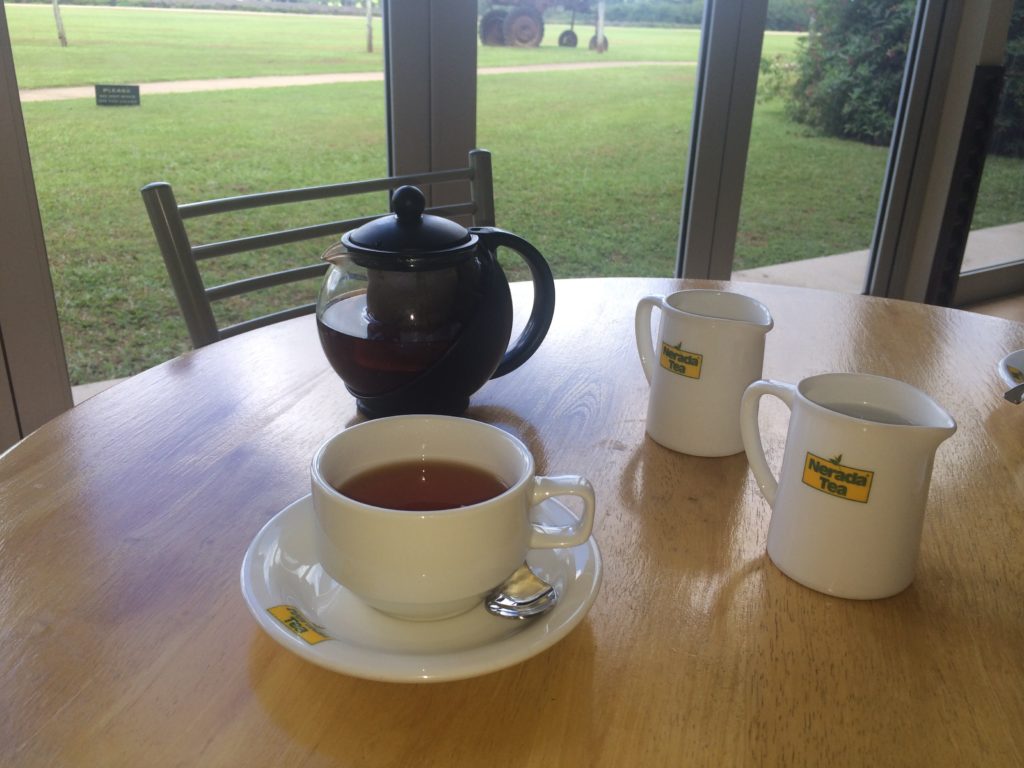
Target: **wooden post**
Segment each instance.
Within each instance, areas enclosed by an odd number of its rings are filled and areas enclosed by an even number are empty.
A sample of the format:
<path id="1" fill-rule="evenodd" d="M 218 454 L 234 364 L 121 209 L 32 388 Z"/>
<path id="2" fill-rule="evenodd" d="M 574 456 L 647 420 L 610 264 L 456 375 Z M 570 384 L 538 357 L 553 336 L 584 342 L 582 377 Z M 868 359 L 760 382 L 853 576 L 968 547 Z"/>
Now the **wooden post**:
<path id="1" fill-rule="evenodd" d="M 607 43 L 604 32 L 605 0 L 599 0 L 597 10 L 596 35 L 596 51 L 601 54 L 607 50 Z"/>
<path id="2" fill-rule="evenodd" d="M 364 0 L 366 9 L 366 23 L 367 45 L 367 53 L 373 53 L 373 31 L 372 27 L 373 13 L 373 4 L 372 0 Z"/>
<path id="3" fill-rule="evenodd" d="M 59 39 L 62 47 L 67 47 L 67 40 L 64 29 L 59 4 L 59 0 L 53 0 L 53 10 Z"/>

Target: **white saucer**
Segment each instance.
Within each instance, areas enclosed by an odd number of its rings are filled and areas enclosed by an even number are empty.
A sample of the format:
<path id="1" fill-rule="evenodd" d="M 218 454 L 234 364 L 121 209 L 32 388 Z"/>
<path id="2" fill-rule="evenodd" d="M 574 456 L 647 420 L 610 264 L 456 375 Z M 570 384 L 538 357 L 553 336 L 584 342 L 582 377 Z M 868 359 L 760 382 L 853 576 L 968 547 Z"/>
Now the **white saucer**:
<path id="1" fill-rule="evenodd" d="M 549 613 L 529 620 L 503 619 L 489 614 L 482 605 L 448 620 L 421 622 L 398 620 L 370 608 L 327 575 L 316 560 L 314 539 L 318 530 L 310 496 L 306 495 L 274 516 L 257 535 L 246 552 L 241 571 L 241 588 L 253 617 L 274 640 L 303 658 L 328 669 L 363 678 L 395 682 L 431 682 L 461 679 L 485 674 L 519 663 L 545 650 L 567 635 L 585 617 L 599 590 L 603 566 L 595 538 L 575 548 L 530 551 L 528 564 L 559 591 L 559 601 Z M 537 518 L 540 523 L 567 525 L 571 514 L 559 501 L 547 500 L 539 506 Z"/>
<path id="2" fill-rule="evenodd" d="M 998 369 L 1001 378 L 1008 388 L 1012 388 L 1024 383 L 1024 350 L 1018 350 L 1007 355 L 999 362 Z"/>

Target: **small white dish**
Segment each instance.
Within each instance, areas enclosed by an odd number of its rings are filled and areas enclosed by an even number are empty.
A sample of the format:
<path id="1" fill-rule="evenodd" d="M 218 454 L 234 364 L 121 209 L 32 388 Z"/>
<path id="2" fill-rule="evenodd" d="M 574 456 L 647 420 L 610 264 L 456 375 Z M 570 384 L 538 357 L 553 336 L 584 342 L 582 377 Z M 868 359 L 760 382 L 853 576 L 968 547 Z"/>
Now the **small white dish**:
<path id="1" fill-rule="evenodd" d="M 1024 350 L 1017 350 L 1005 356 L 998 364 L 998 371 L 1001 378 L 1008 388 L 1012 388 L 1024 384 Z"/>
<path id="2" fill-rule="evenodd" d="M 462 615 L 439 621 L 414 622 L 393 618 L 368 607 L 325 573 L 317 560 L 314 540 L 317 528 L 311 497 L 307 495 L 282 510 L 263 527 L 246 551 L 241 570 L 241 589 L 253 617 L 274 640 L 303 658 L 325 668 L 361 678 L 393 682 L 438 682 L 478 676 L 517 664 L 551 647 L 582 621 L 596 598 L 602 578 L 601 555 L 594 537 L 574 548 L 530 551 L 529 565 L 560 592 L 556 606 L 543 616 L 523 621 L 494 617 L 481 605 Z M 537 518 L 541 524 L 564 525 L 572 521 L 571 513 L 559 501 L 547 500 L 539 506 Z"/>

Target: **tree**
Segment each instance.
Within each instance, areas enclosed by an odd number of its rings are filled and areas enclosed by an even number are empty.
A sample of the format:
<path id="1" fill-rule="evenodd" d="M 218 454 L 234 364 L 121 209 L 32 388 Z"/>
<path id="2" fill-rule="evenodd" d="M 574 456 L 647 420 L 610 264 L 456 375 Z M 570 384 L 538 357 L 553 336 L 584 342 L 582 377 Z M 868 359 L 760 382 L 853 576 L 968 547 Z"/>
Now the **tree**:
<path id="1" fill-rule="evenodd" d="M 62 47 L 66 47 L 68 43 L 65 33 L 59 5 L 59 0 L 53 0 L 53 10 L 59 39 Z"/>

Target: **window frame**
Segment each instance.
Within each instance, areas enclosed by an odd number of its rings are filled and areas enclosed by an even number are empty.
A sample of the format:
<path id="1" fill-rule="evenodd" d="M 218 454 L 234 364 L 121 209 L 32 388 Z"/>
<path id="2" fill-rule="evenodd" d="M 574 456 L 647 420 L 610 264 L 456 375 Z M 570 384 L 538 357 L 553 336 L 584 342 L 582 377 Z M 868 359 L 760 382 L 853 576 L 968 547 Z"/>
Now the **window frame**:
<path id="1" fill-rule="evenodd" d="M 863 293 L 923 302 L 937 257 L 937 243 L 974 69 L 979 64 L 1002 61 L 1012 6 L 1011 0 L 979 0 L 967 11 L 962 0 L 919 0 L 896 121 L 878 208 Z M 761 0 L 737 4 L 721 0 L 706 0 L 688 165 L 684 192 L 676 275 L 688 278 L 730 279 L 731 275 L 767 4 Z M 961 274 L 953 304 L 957 306 L 1024 290 L 1024 262 Z"/>
<path id="2" fill-rule="evenodd" d="M 0 209 L 5 213 L 0 219 L 0 268 L 3 278 L 0 282 L 0 431 L 0 452 L 53 417 L 72 406 L 71 390 L 30 159 L 3 0 L 0 0 Z"/>
<path id="3" fill-rule="evenodd" d="M 465 166 L 469 151 L 476 146 L 476 115 L 477 91 L 476 0 L 382 0 L 388 157 L 388 169 L 390 174 L 407 174 Z M 462 200 L 466 193 L 453 185 L 427 190 L 431 204 L 437 205 Z"/>
<path id="4" fill-rule="evenodd" d="M 675 275 L 686 278 L 728 280 L 732 272 L 746 164 L 756 95 L 756 89 L 768 0 L 747 0 L 737 3 L 726 0 L 705 0 L 693 111 L 690 146 L 684 185 Z"/>

